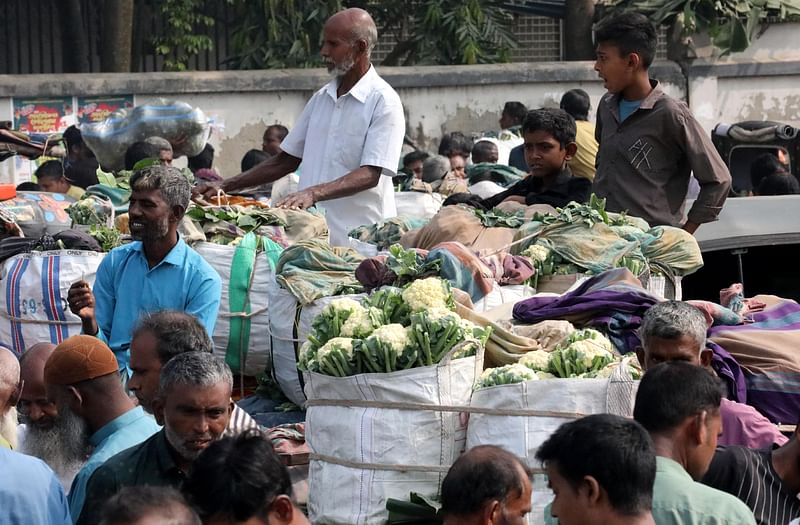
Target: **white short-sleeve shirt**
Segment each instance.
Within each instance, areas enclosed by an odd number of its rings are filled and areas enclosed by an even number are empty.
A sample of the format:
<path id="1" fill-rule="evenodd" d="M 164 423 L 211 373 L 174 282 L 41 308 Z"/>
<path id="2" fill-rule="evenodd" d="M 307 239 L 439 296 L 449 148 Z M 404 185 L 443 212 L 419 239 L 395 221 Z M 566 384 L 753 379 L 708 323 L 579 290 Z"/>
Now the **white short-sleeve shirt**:
<path id="1" fill-rule="evenodd" d="M 380 166 L 383 175 L 376 186 L 352 196 L 319 202 L 317 206 L 325 210 L 332 245 L 348 245 L 347 236 L 349 231 L 361 225 L 372 224 L 396 215 L 393 187 L 391 177 L 395 175 L 398 167 L 405 130 L 405 121 L 400 98 L 391 86 L 379 76 L 372 66 L 348 93 L 337 98 L 338 79 L 333 80 L 317 91 L 307 104 L 291 131 L 281 144 L 282 151 L 302 159 L 299 186 L 300 190 L 319 184 L 333 181 L 362 166 Z"/>

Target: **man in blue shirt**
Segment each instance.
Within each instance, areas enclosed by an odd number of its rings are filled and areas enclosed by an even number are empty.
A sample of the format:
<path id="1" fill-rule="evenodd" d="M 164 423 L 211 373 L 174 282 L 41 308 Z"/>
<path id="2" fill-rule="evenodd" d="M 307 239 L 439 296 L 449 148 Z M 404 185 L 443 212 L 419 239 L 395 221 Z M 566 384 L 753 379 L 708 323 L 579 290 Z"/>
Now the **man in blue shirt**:
<path id="1" fill-rule="evenodd" d="M 178 225 L 188 207 L 191 191 L 188 182 L 178 169 L 157 164 L 135 172 L 130 181 L 132 190 L 129 209 L 129 226 L 134 242 L 111 251 L 99 265 L 93 291 L 85 280 L 73 284 L 69 291 L 68 300 L 71 311 L 82 319 L 83 333 L 93 335 L 107 343 L 116 356 L 120 371 L 127 371 L 131 334 L 136 323 L 143 313 L 167 309 L 184 311 L 198 318 L 210 335 L 212 335 L 221 297 L 221 282 L 218 274 L 201 256 L 187 246 L 177 233 Z"/>
<path id="2" fill-rule="evenodd" d="M 58 345 L 45 364 L 44 377 L 48 399 L 56 404 L 58 414 L 54 424 L 61 436 L 60 442 L 64 448 L 92 450 L 86 463 L 77 474 L 70 489 L 69 502 L 72 519 L 76 521 L 83 507 L 88 480 L 97 468 L 112 456 L 145 440 L 159 430 L 158 424 L 139 407 L 135 406 L 120 382 L 116 359 L 107 345 L 95 337 L 77 334 Z"/>
<path id="3" fill-rule="evenodd" d="M 0 523 L 11 525 L 45 524 L 52 525 L 71 525 L 69 510 L 63 489 L 52 471 L 41 460 L 5 449 L 0 446 Z"/>

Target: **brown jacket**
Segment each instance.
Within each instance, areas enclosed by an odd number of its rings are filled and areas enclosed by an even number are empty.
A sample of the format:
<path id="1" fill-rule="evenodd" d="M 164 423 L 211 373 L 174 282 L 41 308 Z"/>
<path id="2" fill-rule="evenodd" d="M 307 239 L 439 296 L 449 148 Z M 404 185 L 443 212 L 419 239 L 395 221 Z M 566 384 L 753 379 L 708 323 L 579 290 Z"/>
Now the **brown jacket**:
<path id="1" fill-rule="evenodd" d="M 731 183 L 730 173 L 711 142 L 710 138 L 695 119 L 685 104 L 666 95 L 660 88 L 657 81 L 650 80 L 654 89 L 642 102 L 639 108 L 623 122 L 619 122 L 619 95 L 605 94 L 598 107 L 596 135 L 599 145 L 593 191 L 599 196 L 607 198 L 607 210 L 618 212 L 626 210 L 632 215 L 643 218 L 652 225 L 682 226 L 684 207 L 691 173 L 700 183 L 700 193 L 688 214 L 688 220 L 699 224 L 716 220 L 728 195 Z"/>

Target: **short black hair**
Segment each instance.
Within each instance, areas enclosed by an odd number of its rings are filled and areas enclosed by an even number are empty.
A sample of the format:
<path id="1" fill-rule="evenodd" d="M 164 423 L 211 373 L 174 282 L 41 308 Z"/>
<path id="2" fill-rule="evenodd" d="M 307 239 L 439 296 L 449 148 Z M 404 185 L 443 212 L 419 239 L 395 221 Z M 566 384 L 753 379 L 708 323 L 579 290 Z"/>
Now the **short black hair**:
<path id="1" fill-rule="evenodd" d="M 526 116 L 522 128 L 523 134 L 538 131 L 544 131 L 553 136 L 553 138 L 559 142 L 562 148 L 566 147 L 570 143 L 575 142 L 577 130 L 574 118 L 562 109 L 546 108 L 529 111 Z"/>
<path id="2" fill-rule="evenodd" d="M 23 182 L 16 186 L 16 191 L 20 192 L 21 191 L 41 191 L 40 186 L 36 183 L 28 181 L 29 182 Z"/>
<path id="3" fill-rule="evenodd" d="M 800 184 L 795 176 L 784 170 L 779 170 L 767 176 L 761 180 L 755 193 L 763 196 L 788 195 L 792 195 L 800 193 Z"/>
<path id="4" fill-rule="evenodd" d="M 125 153 L 124 162 L 125 170 L 132 170 L 137 163 L 145 159 L 159 159 L 162 148 L 157 145 L 143 141 L 138 141 L 129 146 Z"/>
<path id="5" fill-rule="evenodd" d="M 566 92 L 562 97 L 560 101 L 560 108 L 568 113 L 576 120 L 587 121 L 591 105 L 591 101 L 587 92 L 581 89 L 573 89 Z"/>
<path id="6" fill-rule="evenodd" d="M 403 167 L 407 167 L 409 165 L 414 162 L 420 161 L 424 162 L 430 155 L 429 153 L 423 150 L 415 150 L 410 152 L 403 157 Z"/>
<path id="7" fill-rule="evenodd" d="M 443 481 L 441 493 L 442 511 L 445 515 L 466 516 L 479 512 L 485 503 L 494 500 L 505 501 L 510 497 L 519 497 L 524 489 L 522 475 L 531 478 L 532 472 L 518 457 L 499 447 L 488 445 L 483 445 L 471 449 L 459 457 L 451 467 Z"/>
<path id="8" fill-rule="evenodd" d="M 271 156 L 262 150 L 258 149 L 251 149 L 244 155 L 241 161 L 240 166 L 242 173 L 248 170 L 266 160 Z"/>
<path id="9" fill-rule="evenodd" d="M 267 127 L 264 134 L 265 135 L 271 130 L 275 130 L 277 133 L 281 141 L 288 135 L 289 131 L 287 127 L 283 125 L 279 124 L 274 124 Z"/>
<path id="10" fill-rule="evenodd" d="M 516 125 L 521 125 L 527 113 L 527 109 L 525 105 L 518 101 L 509 101 L 504 104 L 502 112 L 504 113 L 515 121 Z"/>
<path id="11" fill-rule="evenodd" d="M 94 152 L 86 146 L 82 138 L 82 134 L 76 125 L 71 125 L 66 129 L 62 135 L 66 143 L 68 152 L 69 152 L 74 148 L 78 148 L 82 149 L 87 153 L 89 158 L 94 158 L 95 156 Z"/>
<path id="12" fill-rule="evenodd" d="M 499 149 L 496 143 L 488 140 L 477 140 L 473 146 L 471 153 L 473 163 L 490 162 L 486 160 L 491 154 L 493 150 L 499 153 Z"/>
<path id="13" fill-rule="evenodd" d="M 144 332 L 150 332 L 158 341 L 157 351 L 160 362 L 164 365 L 175 356 L 186 352 L 195 351 L 212 353 L 213 344 L 206 330 L 196 317 L 182 311 L 170 310 L 163 310 L 156 312 L 144 314 L 139 320 L 132 334 L 132 340 Z"/>
<path id="14" fill-rule="evenodd" d="M 192 157 L 188 157 L 187 162 L 188 167 L 194 174 L 197 170 L 204 169 L 212 169 L 215 150 L 210 143 L 206 143 L 203 150 L 197 155 Z"/>
<path id="15" fill-rule="evenodd" d="M 184 493 L 203 519 L 220 514 L 240 522 L 255 517 L 266 518 L 270 503 L 277 497 L 283 495 L 292 498 L 292 483 L 287 470 L 273 449 L 269 440 L 258 431 L 251 430 L 234 437 L 227 437 L 213 443 L 195 460 L 183 487 Z"/>
<path id="16" fill-rule="evenodd" d="M 562 425 L 538 448 L 536 459 L 544 464 L 550 464 L 576 489 L 585 476 L 592 476 L 608 495 L 610 505 L 621 515 L 636 515 L 651 509 L 653 489 L 656 471 L 656 458 L 651 438 L 641 425 L 629 419 L 609 414 L 588 416 Z"/>
<path id="17" fill-rule="evenodd" d="M 64 176 L 64 171 L 63 164 L 59 161 L 55 160 L 51 160 L 44 163 L 36 170 L 35 174 L 38 180 L 47 178 L 50 179 L 58 179 Z"/>
<path id="18" fill-rule="evenodd" d="M 714 413 L 719 410 L 723 391 L 721 381 L 711 372 L 702 367 L 683 362 L 665 362 L 649 369 L 642 378 L 637 392 L 634 410 L 634 419 L 638 422 L 650 433 L 666 433 L 676 428 L 687 419 L 705 410 Z"/>
<path id="19" fill-rule="evenodd" d="M 486 210 L 487 208 L 483 202 L 485 200 L 478 195 L 470 193 L 454 193 L 447 197 L 443 202 L 442 207 L 463 204 L 475 208 Z"/>
<path id="20" fill-rule="evenodd" d="M 649 68 L 655 58 L 657 42 L 657 34 L 654 26 L 645 15 L 635 12 L 625 12 L 614 16 L 602 22 L 595 32 L 595 43 L 608 43 L 618 46 L 621 56 L 626 56 L 632 53 L 636 53 L 640 56 L 645 69 Z"/>
<path id="21" fill-rule="evenodd" d="M 763 153 L 755 157 L 750 166 L 750 172 L 751 186 L 754 191 L 758 190 L 762 180 L 773 173 L 786 170 L 784 166 L 777 157 L 777 156 L 772 153 Z"/>
<path id="22" fill-rule="evenodd" d="M 162 486 L 157 487 L 144 485 L 140 486 L 123 488 L 104 503 L 101 512 L 99 525 L 134 525 L 147 516 L 157 516 L 161 525 L 201 525 L 201 520 L 195 512 L 187 503 L 183 496 L 174 487 Z"/>
<path id="23" fill-rule="evenodd" d="M 472 140 L 459 130 L 443 135 L 438 148 L 438 154 L 449 157 L 453 155 L 461 155 L 466 159 L 470 154 L 473 144 Z"/>

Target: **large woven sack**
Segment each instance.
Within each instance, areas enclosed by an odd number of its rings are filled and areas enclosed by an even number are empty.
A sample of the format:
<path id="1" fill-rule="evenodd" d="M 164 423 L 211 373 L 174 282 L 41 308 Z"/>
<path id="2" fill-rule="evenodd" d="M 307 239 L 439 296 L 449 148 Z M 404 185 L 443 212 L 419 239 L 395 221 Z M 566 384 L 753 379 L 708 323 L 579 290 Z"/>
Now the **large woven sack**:
<path id="1" fill-rule="evenodd" d="M 307 338 L 313 321 L 326 305 L 335 299 L 347 297 L 360 301 L 366 294 L 346 295 L 323 297 L 303 307 L 293 295 L 279 285 L 276 281 L 272 280 L 267 287 L 270 307 L 269 325 L 271 358 L 270 356 L 272 378 L 277 382 L 285 396 L 294 403 L 302 407 L 306 402 L 303 377 L 296 367 L 300 348 Z"/>
<path id="2" fill-rule="evenodd" d="M 386 503 L 388 498 L 407 500 L 410 491 L 431 498 L 437 498 L 446 472 L 463 450 L 467 422 L 460 412 L 468 406 L 474 382 L 482 367 L 482 349 L 477 356 L 451 360 L 456 348 L 437 365 L 381 374 L 364 374 L 340 378 L 311 373 L 305 374 L 308 403 L 306 426 L 307 441 L 312 451 L 309 473 L 309 515 L 312 523 L 319 525 L 384 525 L 388 518 Z"/>
<path id="3" fill-rule="evenodd" d="M 256 377 L 265 372 L 270 366 L 269 305 L 267 286 L 274 281 L 273 258 L 281 251 L 279 247 L 265 238 L 258 238 L 252 234 L 247 234 L 236 247 L 204 242 L 197 243 L 192 246 L 220 275 L 222 288 L 219 312 L 213 335 L 214 352 L 225 356 L 226 361 L 234 372 Z"/>
<path id="4" fill-rule="evenodd" d="M 610 379 L 559 379 L 535 380 L 480 389 L 473 393 L 467 438 L 467 450 L 476 446 L 489 444 L 502 447 L 518 456 L 534 471 L 533 488 L 533 509 L 529 517 L 529 524 L 544 524 L 544 508 L 553 499 L 542 466 L 534 457 L 538 448 L 561 424 L 587 415 L 608 413 L 631 417 L 638 383 L 631 378 L 627 366 L 618 366 Z"/>
<path id="5" fill-rule="evenodd" d="M 429 193 L 423 192 L 409 191 L 395 193 L 395 199 L 397 212 L 397 216 L 405 216 L 424 219 L 433 217 L 438 212 L 442 205 L 444 199 L 439 193 Z"/>
<path id="6" fill-rule="evenodd" d="M 0 344 L 9 348 L 19 355 L 35 343 L 48 342 L 58 344 L 69 337 L 81 333 L 81 320 L 70 311 L 67 302 L 68 290 L 75 281 L 84 280 L 93 285 L 98 267 L 105 254 L 85 251 L 61 250 L 56 251 L 24 253 L 10 258 L 3 263 L 1 280 L 4 290 L 0 312 Z"/>

